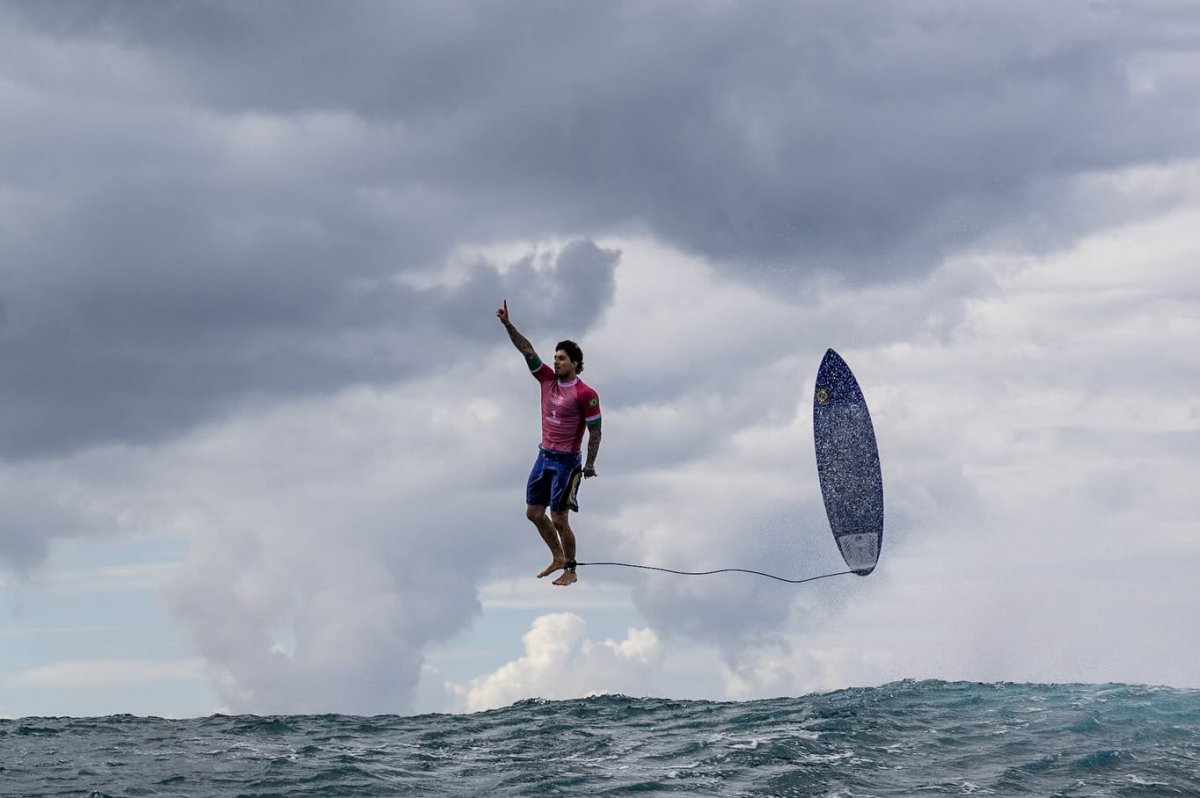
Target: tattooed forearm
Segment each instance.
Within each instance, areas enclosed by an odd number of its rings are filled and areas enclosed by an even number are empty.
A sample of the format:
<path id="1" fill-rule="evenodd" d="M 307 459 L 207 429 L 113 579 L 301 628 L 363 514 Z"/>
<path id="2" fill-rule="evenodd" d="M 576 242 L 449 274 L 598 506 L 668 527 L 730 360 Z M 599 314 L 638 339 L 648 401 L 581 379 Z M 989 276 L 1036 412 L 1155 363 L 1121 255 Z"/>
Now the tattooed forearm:
<path id="1" fill-rule="evenodd" d="M 595 423 L 588 426 L 588 452 L 586 462 L 586 467 L 590 468 L 594 467 L 600 444 L 602 431 L 600 423 Z"/>
<path id="2" fill-rule="evenodd" d="M 504 325 L 514 345 L 522 354 L 532 369 L 540 360 L 536 352 L 531 344 L 517 329 L 511 322 L 506 322 Z"/>

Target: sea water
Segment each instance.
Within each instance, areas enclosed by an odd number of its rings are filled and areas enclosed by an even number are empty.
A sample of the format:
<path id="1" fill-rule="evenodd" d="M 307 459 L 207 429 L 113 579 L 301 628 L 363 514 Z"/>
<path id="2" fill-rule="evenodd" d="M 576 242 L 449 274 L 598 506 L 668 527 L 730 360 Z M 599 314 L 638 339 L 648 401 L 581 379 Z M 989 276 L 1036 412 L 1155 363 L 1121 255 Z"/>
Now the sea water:
<path id="1" fill-rule="evenodd" d="M 304 796 L 529 795 L 896 796 L 961 795 L 1032 796 L 1200 796 L 1200 691 L 1125 685 L 1025 685 L 903 681 L 879 687 L 749 702 L 690 701 L 606 696 L 567 701 L 527 700 L 506 708 L 466 715 L 378 716 L 222 716 L 181 720 L 129 717 L 0 719 L 0 795 L 28 798 L 39 796 Z"/>

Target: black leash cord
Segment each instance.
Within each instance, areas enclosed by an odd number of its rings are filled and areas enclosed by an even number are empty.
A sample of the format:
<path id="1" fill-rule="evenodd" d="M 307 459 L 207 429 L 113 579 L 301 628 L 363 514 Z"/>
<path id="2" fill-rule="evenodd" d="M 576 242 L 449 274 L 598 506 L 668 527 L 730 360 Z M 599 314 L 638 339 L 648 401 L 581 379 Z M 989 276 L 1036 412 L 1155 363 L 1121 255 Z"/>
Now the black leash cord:
<path id="1" fill-rule="evenodd" d="M 690 572 L 652 566 L 617 562 L 577 562 L 576 566 L 615 566 L 657 571 L 681 575 L 699 576 L 730 572 L 745 573 L 764 577 L 791 584 L 799 584 L 836 576 L 853 574 L 853 571 L 848 571 L 832 573 L 800 579 L 790 579 L 758 571 L 738 568 L 728 568 L 699 572 Z"/>

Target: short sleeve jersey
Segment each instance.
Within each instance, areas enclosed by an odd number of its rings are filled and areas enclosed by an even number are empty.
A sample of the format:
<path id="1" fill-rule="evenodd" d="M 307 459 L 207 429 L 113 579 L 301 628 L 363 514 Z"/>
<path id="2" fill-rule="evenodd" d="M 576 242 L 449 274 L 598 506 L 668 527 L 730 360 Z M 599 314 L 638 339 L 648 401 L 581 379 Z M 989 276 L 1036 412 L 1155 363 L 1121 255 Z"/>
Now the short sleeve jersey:
<path id="1" fill-rule="evenodd" d="M 532 370 L 532 374 L 540 382 L 542 419 L 542 448 L 566 452 L 580 452 L 585 425 L 600 423 L 601 413 L 598 393 L 578 378 L 562 383 L 555 377 L 553 369 L 545 363 L 539 363 L 538 367 Z"/>

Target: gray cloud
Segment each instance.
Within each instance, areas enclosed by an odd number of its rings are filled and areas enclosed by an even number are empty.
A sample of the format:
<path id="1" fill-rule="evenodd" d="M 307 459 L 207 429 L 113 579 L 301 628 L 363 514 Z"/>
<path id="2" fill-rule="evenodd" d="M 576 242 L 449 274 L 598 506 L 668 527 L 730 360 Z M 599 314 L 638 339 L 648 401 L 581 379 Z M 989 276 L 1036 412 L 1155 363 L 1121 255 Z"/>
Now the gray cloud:
<path id="1" fill-rule="evenodd" d="M 1176 12 L 1162 16 L 1118 4 L 1063 8 L 1024 4 L 966 10 L 937 4 L 868 9 L 828 3 L 604 5 L 569 9 L 536 2 L 517 9 L 454 3 L 332 7 L 316 3 L 180 6 L 148 12 L 142 4 L 111 3 L 20 7 L 26 24 L 56 37 L 106 38 L 143 53 L 189 101 L 224 114 L 344 113 L 386 126 L 393 139 L 374 176 L 382 185 L 423 184 L 448 192 L 474 235 L 570 233 L 630 225 L 648 227 L 663 238 L 714 258 L 832 267 L 858 276 L 929 268 L 937 253 L 955 249 L 1035 206 L 1040 180 L 1196 152 L 1196 117 L 1184 109 L 1197 91 L 1176 80 L 1142 85 L 1138 76 L 1193 42 Z"/>
<path id="2" fill-rule="evenodd" d="M 26 501 L 12 505 L 13 509 L 7 509 L 0 518 L 0 568 L 18 573 L 25 573 L 31 568 L 43 562 L 47 554 L 50 536 L 45 533 L 46 528 L 54 528 L 58 519 L 48 519 L 32 511 Z M 36 506 L 34 510 L 42 509 Z"/>
<path id="3" fill-rule="evenodd" d="M 451 359 L 478 358 L 471 351 L 497 342 L 493 310 L 504 295 L 540 298 L 523 313 L 533 331 L 560 326 L 586 330 L 612 298 L 612 274 L 619 255 L 578 240 L 542 258 L 545 268 L 535 269 L 531 255 L 500 276 L 495 265 L 480 261 L 463 283 L 449 287 L 416 288 L 387 277 L 365 278 L 351 269 L 329 268 L 266 253 L 264 269 L 229 261 L 177 270 L 170 259 L 137 258 L 128 266 L 108 260 L 86 262 L 62 284 L 47 287 L 45 276 L 9 288 L 8 304 L 16 309 L 0 342 L 0 362 L 10 378 L 3 387 L 2 451 L 10 456 L 51 453 L 96 442 L 154 440 L 184 430 L 250 396 L 306 394 L 357 382 L 382 382 L 429 372 Z M 202 260 L 202 241 L 180 256 Z"/>
<path id="4" fill-rule="evenodd" d="M 395 343 L 409 328 L 404 318 L 443 319 L 448 348 L 483 329 L 476 303 L 501 283 L 482 266 L 455 292 L 431 296 L 389 285 L 392 276 L 433 271 L 457 244 L 645 230 L 753 278 L 784 285 L 818 268 L 856 279 L 890 279 L 934 267 L 943 255 L 1037 213 L 1088 220 L 1054 205 L 1061 177 L 1197 152 L 1194 86 L 1173 78 L 1169 58 L 1188 42 L 1176 15 L 1136 14 L 1122 6 L 958 10 L 932 6 L 864 10 L 839 4 L 606 4 L 570 8 L 536 2 L 514 9 L 478 4 L 163 4 L 91 2 L 3 5 L 5 117 L 20 120 L 3 134 L 5 276 L 0 291 L 8 314 L 0 339 L 0 361 L 6 372 L 1 452 L 15 456 L 67 450 L 99 440 L 154 440 L 221 412 L 242 396 L 327 390 L 352 382 L 402 378 L 424 357 Z M 564 317 L 594 309 L 564 304 Z M 375 338 L 364 354 L 349 344 Z"/>
<path id="5" fill-rule="evenodd" d="M 981 243 L 1025 253 L 1071 245 L 1084 233 L 1178 201 L 1163 190 L 1124 191 L 1107 172 L 1197 157 L 1196 11 L 1095 3 L 1088 6 L 804 3 L 403 4 L 58 2 L 0 4 L 0 407 L 0 454 L 15 474 L 99 443 L 125 444 L 153 477 L 126 487 L 131 508 L 162 501 L 161 517 L 187 527 L 196 545 L 170 598 L 230 706 L 257 711 L 406 709 L 425 647 L 464 629 L 479 609 L 473 588 L 496 568 L 522 569 L 539 544 L 522 515 L 516 412 L 489 387 L 444 406 L 457 376 L 504 354 L 517 381 L 521 366 L 491 314 L 503 296 L 530 337 L 582 337 L 610 418 L 600 488 L 590 488 L 587 551 L 696 569 L 730 564 L 804 575 L 833 549 L 821 521 L 795 398 L 824 346 L 849 343 L 875 359 L 870 389 L 895 437 L 884 466 L 913 469 L 889 479 L 889 558 L 902 551 L 903 534 L 939 523 L 966 536 L 987 507 L 946 447 L 983 461 L 1015 455 L 977 452 L 994 423 L 961 440 L 946 430 L 985 418 L 998 390 L 962 390 L 982 361 L 1037 317 L 972 340 L 978 298 L 995 294 L 1004 269 L 946 260 Z M 708 583 L 639 582 L 638 607 L 658 625 L 720 646 L 736 668 L 740 647 L 772 648 L 788 618 L 802 631 L 820 625 L 806 601 L 840 609 L 848 588 L 822 584 L 788 606 L 784 589 L 733 579 Z M 21 571 L 39 563 L 52 539 L 92 533 L 123 513 L 90 471 L 72 493 L 48 477 L 31 498 L 14 478 L 0 532 L 0 560 Z M 1041 351 L 1050 334 L 1096 316 L 1096 305 L 1061 308 L 1005 365 L 1040 378 L 1008 399 L 1037 394 L 1077 360 Z M 1192 364 L 1186 351 L 1155 358 L 1099 340 L 1105 363 L 1079 376 L 1094 395 L 1110 389 L 1114 363 L 1147 384 Z M 596 244 L 645 237 L 669 252 L 704 256 L 680 281 L 633 279 L 664 267 Z M 1078 497 L 1128 505 L 1115 464 L 1079 483 Z M 933 386 L 972 405 L 955 418 L 920 414 Z M 383 386 L 388 404 L 364 414 L 348 385 Z M 1096 430 L 1059 429 L 1056 450 L 1084 451 Z M 1195 442 L 1171 429 L 1135 442 L 1155 453 L 1166 435 L 1186 458 Z M 269 435 L 259 430 L 308 397 L 305 412 Z M 447 487 L 466 477 L 473 489 L 444 513 Z M 885 369 L 917 351 L 916 374 Z M 699 484 L 661 482 L 690 467 Z M 410 436 L 379 445 L 391 425 Z M 628 290 L 615 307 L 617 266 Z M 749 474 L 753 490 L 723 492 Z M 792 526 L 814 534 L 784 543 Z M 799 561 L 775 569 L 781 550 Z M 291 480 L 299 460 L 314 473 Z"/>

